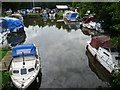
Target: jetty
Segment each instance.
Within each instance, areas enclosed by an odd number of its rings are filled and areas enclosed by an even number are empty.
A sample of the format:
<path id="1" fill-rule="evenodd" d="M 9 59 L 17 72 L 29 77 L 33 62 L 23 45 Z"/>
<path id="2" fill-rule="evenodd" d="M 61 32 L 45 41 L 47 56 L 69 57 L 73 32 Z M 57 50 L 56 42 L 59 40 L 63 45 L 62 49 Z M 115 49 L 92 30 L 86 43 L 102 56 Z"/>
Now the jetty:
<path id="1" fill-rule="evenodd" d="M 3 56 L 5 57 L 0 61 L 0 71 L 4 71 L 9 70 L 10 65 L 12 60 L 12 52 L 10 51 L 8 51 L 6 55 L 7 56 Z"/>

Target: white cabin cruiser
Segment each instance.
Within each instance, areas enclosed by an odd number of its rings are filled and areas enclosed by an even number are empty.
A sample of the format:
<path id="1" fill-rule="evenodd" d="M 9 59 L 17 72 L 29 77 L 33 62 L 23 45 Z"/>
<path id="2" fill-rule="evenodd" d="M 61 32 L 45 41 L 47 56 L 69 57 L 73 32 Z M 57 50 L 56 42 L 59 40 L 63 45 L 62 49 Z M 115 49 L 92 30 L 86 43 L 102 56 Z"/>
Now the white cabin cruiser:
<path id="1" fill-rule="evenodd" d="M 87 16 L 83 18 L 82 22 L 80 22 L 80 26 L 86 28 L 90 29 L 99 30 L 97 31 L 101 30 L 101 24 L 96 22 L 93 22 L 91 19 L 94 17 L 92 16 Z"/>
<path id="2" fill-rule="evenodd" d="M 55 19 L 56 15 L 56 14 L 52 9 L 49 13 L 49 18 L 51 19 Z"/>
<path id="3" fill-rule="evenodd" d="M 92 40 L 87 42 L 87 47 L 86 47 L 95 58 L 109 73 L 111 73 L 118 70 L 120 68 L 116 67 L 116 65 L 120 64 L 120 58 L 119 53 L 118 53 L 116 48 L 112 46 L 111 47 L 110 41 L 110 37 L 103 35 L 99 36 L 96 36 L 92 38 Z"/>
<path id="4" fill-rule="evenodd" d="M 41 68 L 40 66 L 41 66 L 39 54 L 38 49 L 34 44 L 21 44 L 23 45 L 18 45 L 13 48 L 12 49 L 12 53 L 13 59 L 10 66 L 10 71 L 12 72 L 11 79 L 14 86 L 19 89 L 25 89 L 29 87 L 36 78 L 37 80 L 37 76 Z"/>
<path id="5" fill-rule="evenodd" d="M 66 11 L 63 15 L 63 19 L 70 21 L 77 21 L 78 15 L 78 13 L 76 12 L 70 11 Z"/>

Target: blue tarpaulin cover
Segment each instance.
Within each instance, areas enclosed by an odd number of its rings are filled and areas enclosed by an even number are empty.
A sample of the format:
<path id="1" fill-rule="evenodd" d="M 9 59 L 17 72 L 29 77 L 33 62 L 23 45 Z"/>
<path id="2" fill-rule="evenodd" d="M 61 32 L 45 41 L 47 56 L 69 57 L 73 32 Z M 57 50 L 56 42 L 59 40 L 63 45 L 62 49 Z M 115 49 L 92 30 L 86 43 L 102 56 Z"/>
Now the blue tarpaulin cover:
<path id="1" fill-rule="evenodd" d="M 2 23 L 2 28 L 5 29 L 9 28 L 11 32 L 12 31 L 17 27 L 22 26 L 24 26 L 23 22 L 19 19 L 10 17 L 3 17 L 5 18 L 0 18 L 0 20 L 4 21 Z"/>
<path id="2" fill-rule="evenodd" d="M 24 55 L 35 55 L 36 50 L 36 46 L 35 48 L 34 44 L 20 44 L 22 45 L 17 45 L 13 48 L 12 49 L 12 55 L 15 56 L 19 56 L 23 55 L 22 51 L 21 53 L 19 53 L 16 51 L 22 50 L 24 53 Z M 31 51 L 29 52 L 24 52 L 24 50 L 28 50 L 27 49 Z"/>
<path id="3" fill-rule="evenodd" d="M 77 17 L 78 13 L 69 13 L 68 16 L 69 19 L 75 19 Z"/>

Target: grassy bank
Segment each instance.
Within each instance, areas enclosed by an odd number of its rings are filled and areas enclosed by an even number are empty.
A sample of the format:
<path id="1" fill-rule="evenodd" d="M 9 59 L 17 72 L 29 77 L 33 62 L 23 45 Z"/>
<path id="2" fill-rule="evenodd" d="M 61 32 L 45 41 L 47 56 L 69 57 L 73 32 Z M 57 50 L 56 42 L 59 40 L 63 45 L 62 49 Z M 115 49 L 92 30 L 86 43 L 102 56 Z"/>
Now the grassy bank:
<path id="1" fill-rule="evenodd" d="M 58 17 L 59 16 L 63 16 L 63 13 L 65 12 L 57 12 Z"/>
<path id="2" fill-rule="evenodd" d="M 10 78 L 11 72 L 7 71 L 0 71 L 0 85 L 2 86 L 2 90 L 9 90 L 10 86 Z"/>
<path id="3" fill-rule="evenodd" d="M 9 50 L 9 48 L 7 47 L 2 47 L 4 48 L 0 48 L 0 62 L 5 55 L 6 55 Z"/>

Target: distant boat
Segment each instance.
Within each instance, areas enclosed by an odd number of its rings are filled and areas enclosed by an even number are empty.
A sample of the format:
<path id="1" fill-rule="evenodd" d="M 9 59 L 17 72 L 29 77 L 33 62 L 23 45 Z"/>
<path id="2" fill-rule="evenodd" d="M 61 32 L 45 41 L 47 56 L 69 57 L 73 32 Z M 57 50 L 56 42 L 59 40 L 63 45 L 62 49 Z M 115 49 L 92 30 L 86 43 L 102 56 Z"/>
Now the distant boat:
<path id="1" fill-rule="evenodd" d="M 48 17 L 48 14 L 46 10 L 45 9 L 42 13 L 43 18 L 44 17 Z"/>
<path id="2" fill-rule="evenodd" d="M 56 15 L 56 14 L 52 9 L 49 13 L 49 18 L 51 19 L 55 19 Z"/>
<path id="3" fill-rule="evenodd" d="M 38 49 L 34 44 L 21 44 L 23 45 L 18 45 L 13 48 L 12 49 L 12 53 L 13 59 L 10 66 L 10 70 L 12 73 L 11 77 L 10 75 L 13 84 L 16 88 L 21 89 L 25 89 L 29 87 L 33 82 L 34 80 L 38 80 L 38 75 L 41 69 L 40 57 Z"/>
<path id="4" fill-rule="evenodd" d="M 78 17 L 78 13 L 76 12 L 70 11 L 66 11 L 63 15 L 63 19 L 65 19 L 69 21 L 76 21 Z"/>
<path id="5" fill-rule="evenodd" d="M 116 47 L 111 46 L 110 39 L 110 37 L 103 35 L 99 36 L 97 36 L 93 37 L 91 41 L 87 41 L 87 46 L 86 47 L 90 52 L 102 66 L 110 73 L 115 72 L 113 71 L 118 71 L 116 70 L 120 68 L 116 67 L 116 65 L 120 64 L 119 59 L 120 61 L 120 57 Z"/>
<path id="6" fill-rule="evenodd" d="M 9 15 L 9 17 L 13 17 L 19 19 L 23 21 L 23 18 L 21 14 L 11 14 L 13 15 Z"/>
<path id="7" fill-rule="evenodd" d="M 95 16 L 86 16 L 86 18 L 85 16 L 81 22 L 80 21 L 80 26 L 85 28 L 97 30 L 99 31 L 103 29 L 101 29 L 101 24 L 96 22 L 93 22 L 91 19 Z"/>

